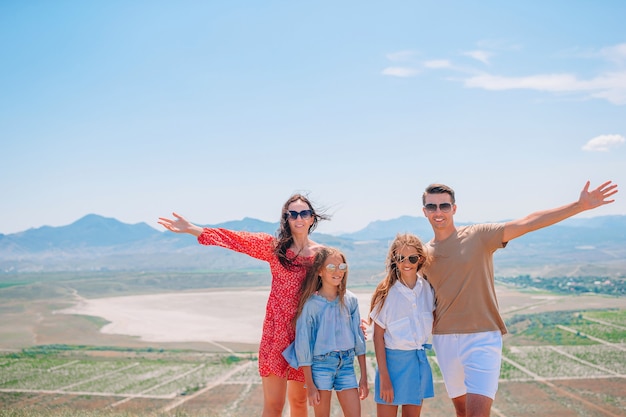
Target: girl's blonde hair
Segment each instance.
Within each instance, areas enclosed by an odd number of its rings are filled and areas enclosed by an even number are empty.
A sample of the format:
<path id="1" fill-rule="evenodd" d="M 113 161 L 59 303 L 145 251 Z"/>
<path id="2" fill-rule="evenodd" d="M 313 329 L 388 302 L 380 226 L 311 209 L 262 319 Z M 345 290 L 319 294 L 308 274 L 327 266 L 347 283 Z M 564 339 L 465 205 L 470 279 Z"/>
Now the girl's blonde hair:
<path id="1" fill-rule="evenodd" d="M 316 253 L 312 264 L 308 268 L 306 276 L 302 284 L 298 306 L 293 321 L 294 327 L 298 318 L 301 314 L 306 301 L 317 291 L 322 287 L 322 280 L 320 274 L 328 258 L 336 255 L 341 257 L 343 263 L 347 263 L 345 255 L 340 251 L 334 248 L 324 247 Z M 348 270 L 346 268 L 341 282 L 338 288 L 339 305 L 344 305 L 344 297 L 346 290 L 348 274 Z"/>
<path id="2" fill-rule="evenodd" d="M 398 269 L 396 259 L 400 251 L 407 247 L 412 247 L 416 249 L 419 256 L 417 267 L 418 273 L 428 261 L 428 256 L 424 248 L 422 241 L 416 236 L 412 234 L 406 233 L 404 234 L 398 234 L 390 246 L 386 261 L 386 276 L 377 286 L 372 296 L 370 308 L 370 313 L 376 309 L 379 311 L 383 306 L 390 289 L 400 277 L 400 272 Z M 370 324 L 372 320 L 370 316 L 369 320 Z"/>

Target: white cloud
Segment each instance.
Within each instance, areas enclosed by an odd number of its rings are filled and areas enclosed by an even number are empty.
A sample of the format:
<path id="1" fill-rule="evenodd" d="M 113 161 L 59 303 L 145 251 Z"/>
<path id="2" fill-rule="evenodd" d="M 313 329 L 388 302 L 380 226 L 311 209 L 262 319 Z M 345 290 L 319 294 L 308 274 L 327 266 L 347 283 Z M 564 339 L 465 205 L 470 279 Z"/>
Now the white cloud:
<path id="1" fill-rule="evenodd" d="M 466 87 L 475 88 L 482 88 L 488 90 L 499 90 L 526 89 L 549 92 L 587 93 L 592 97 L 605 99 L 617 105 L 626 104 L 626 71 L 621 72 L 605 73 L 588 80 L 580 80 L 575 75 L 567 74 L 543 74 L 524 77 L 509 77 L 484 74 L 467 78 L 464 83 Z"/>
<path id="2" fill-rule="evenodd" d="M 586 143 L 582 148 L 583 150 L 588 151 L 608 151 L 612 148 L 622 145 L 626 140 L 623 136 L 616 134 L 610 135 L 601 135 L 593 138 Z"/>
<path id="3" fill-rule="evenodd" d="M 429 60 L 419 64 L 414 60 L 417 52 L 409 50 L 395 52 L 387 55 L 388 60 L 395 62 L 410 62 L 410 65 L 386 67 L 381 74 L 399 77 L 413 77 L 420 73 L 419 68 L 436 69 L 445 69 L 467 74 L 472 74 L 463 80 L 464 85 L 469 88 L 478 88 L 493 91 L 500 91 L 522 89 L 551 93 L 579 94 L 586 97 L 605 100 L 616 105 L 626 105 L 626 70 L 622 64 L 626 64 L 626 43 L 623 43 L 598 49 L 584 56 L 588 58 L 601 58 L 617 65 L 615 71 L 600 73 L 589 79 L 584 79 L 575 74 L 567 73 L 555 73 L 539 74 L 517 77 L 478 72 L 476 68 L 455 67 L 450 60 L 445 59 Z M 478 49 L 465 52 L 462 54 L 489 66 L 492 55 L 485 46 L 489 43 L 485 42 Z M 509 49 L 515 49 L 514 45 L 508 44 Z"/>
<path id="4" fill-rule="evenodd" d="M 407 50 L 405 51 L 400 51 L 387 54 L 387 59 L 393 62 L 402 62 L 411 61 L 416 55 L 416 51 Z"/>
<path id="5" fill-rule="evenodd" d="M 449 60 L 432 60 L 430 61 L 426 61 L 423 65 L 427 68 L 437 69 L 444 68 L 451 68 L 452 66 Z"/>
<path id="6" fill-rule="evenodd" d="M 417 69 L 409 67 L 386 67 L 382 72 L 383 75 L 386 75 L 405 78 L 408 77 L 412 77 L 418 74 L 419 72 Z"/>
<path id="7" fill-rule="evenodd" d="M 573 89 L 577 81 L 575 76 L 567 74 L 555 74 L 539 75 L 524 77 L 512 77 L 498 76 L 487 74 L 484 74 L 465 79 L 465 86 L 473 88 L 482 88 L 488 90 L 531 89 L 545 91 L 568 91 Z"/>
<path id="8" fill-rule="evenodd" d="M 600 55 L 609 61 L 615 62 L 619 64 L 626 63 L 626 43 L 622 43 L 614 46 L 602 48 L 600 51 Z"/>
<path id="9" fill-rule="evenodd" d="M 403 51 L 399 51 L 387 54 L 386 58 L 392 62 L 405 63 L 405 65 L 399 66 L 393 66 L 387 67 L 382 70 L 382 74 L 385 75 L 404 78 L 416 76 L 420 72 L 414 59 L 416 52 L 409 50 L 405 50 Z"/>
<path id="10" fill-rule="evenodd" d="M 489 65 L 489 60 L 490 58 L 493 54 L 489 52 L 482 50 L 476 50 L 472 51 L 464 52 L 463 55 L 470 57 L 483 63 L 487 65 Z"/>

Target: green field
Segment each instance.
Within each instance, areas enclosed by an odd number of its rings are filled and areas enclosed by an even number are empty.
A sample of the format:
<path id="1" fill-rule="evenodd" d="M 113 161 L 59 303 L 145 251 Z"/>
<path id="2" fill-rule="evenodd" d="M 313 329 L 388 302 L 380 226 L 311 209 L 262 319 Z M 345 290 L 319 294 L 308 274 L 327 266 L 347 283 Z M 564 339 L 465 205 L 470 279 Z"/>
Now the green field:
<path id="1" fill-rule="evenodd" d="M 236 277 L 228 276 L 215 277 L 220 273 L 176 275 L 142 274 L 119 279 L 116 274 L 96 274 L 39 277 L 36 273 L 0 286 L 0 417 L 73 417 L 178 416 L 183 417 L 242 416 L 259 415 L 262 404 L 261 382 L 257 372 L 256 349 L 248 345 L 228 345 L 236 353 L 226 353 L 204 343 L 148 343 L 129 336 L 101 334 L 99 329 L 107 322 L 97 317 L 54 314 L 58 310 L 72 305 L 77 294 L 93 296 L 103 289 L 106 296 L 183 291 L 190 288 L 221 287 Z M 509 417 L 526 416 L 551 417 L 576 410 L 575 416 L 626 416 L 626 299 L 591 296 L 555 297 L 544 291 L 514 291 L 501 287 L 501 307 L 510 333 L 505 336 L 500 388 L 492 415 Z M 425 402 L 423 414 L 434 417 L 449 416 L 453 411 L 445 393 L 435 355 L 430 351 L 429 358 L 435 379 L 436 397 Z M 373 391 L 375 360 L 370 340 L 368 358 L 368 373 Z M 362 404 L 363 416 L 375 416 L 375 405 L 371 394 Z M 247 279 L 263 281 L 263 274 L 251 271 Z"/>
<path id="2" fill-rule="evenodd" d="M 0 355 L 0 416 L 132 416 L 196 416 L 208 414 L 198 414 L 184 408 L 167 410 L 167 406 L 215 384 L 260 384 L 260 379 L 256 374 L 256 356 L 250 353 L 230 355 L 181 350 L 105 348 L 82 346 L 53 345 L 38 346 Z M 513 338 L 524 336 L 535 340 L 538 345 L 524 346 L 506 344 L 501 375 L 501 385 L 510 381 L 530 383 L 538 378 L 546 380 L 602 378 L 617 378 L 623 382 L 626 372 L 625 329 L 612 327 L 619 326 L 625 310 L 559 312 L 516 317 L 512 320 Z M 80 397 L 83 404 L 90 399 L 106 399 L 109 407 L 104 410 L 86 408 L 74 409 L 64 400 L 59 407 L 49 398 L 62 395 L 67 398 Z M 152 405 L 143 411 L 118 409 L 118 405 L 140 400 L 149 401 Z M 626 397 L 609 396 L 604 400 L 626 411 Z M 435 357 L 432 353 L 429 357 L 436 382 L 441 385 L 441 376 Z M 582 330 L 578 333 L 564 332 L 572 336 L 564 337 L 559 326 L 574 327 Z M 604 338 L 604 342 L 591 340 L 581 332 L 592 328 L 596 338 Z M 584 316 L 600 317 L 611 326 L 587 321 Z M 22 407 L 36 394 L 40 399 L 38 406 Z M 376 363 L 371 351 L 368 355 L 368 364 L 373 369 Z M 618 343 L 610 342 L 610 338 L 618 338 Z M 520 325 L 524 322 L 524 330 L 517 329 Z"/>

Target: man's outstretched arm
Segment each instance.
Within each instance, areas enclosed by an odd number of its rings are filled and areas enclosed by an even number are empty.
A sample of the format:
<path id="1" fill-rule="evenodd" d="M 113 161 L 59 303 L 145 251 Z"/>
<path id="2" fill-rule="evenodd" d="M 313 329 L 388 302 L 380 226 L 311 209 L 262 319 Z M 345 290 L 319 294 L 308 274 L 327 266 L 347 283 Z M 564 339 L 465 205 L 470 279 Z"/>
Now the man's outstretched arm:
<path id="1" fill-rule="evenodd" d="M 578 201 L 556 208 L 535 212 L 523 218 L 507 222 L 504 227 L 503 242 L 507 242 L 529 232 L 549 226 L 587 210 L 590 210 L 616 201 L 609 198 L 618 192 L 617 184 L 612 184 L 612 181 L 608 181 L 602 184 L 592 191 L 589 191 L 590 182 L 588 180 L 580 194 Z"/>

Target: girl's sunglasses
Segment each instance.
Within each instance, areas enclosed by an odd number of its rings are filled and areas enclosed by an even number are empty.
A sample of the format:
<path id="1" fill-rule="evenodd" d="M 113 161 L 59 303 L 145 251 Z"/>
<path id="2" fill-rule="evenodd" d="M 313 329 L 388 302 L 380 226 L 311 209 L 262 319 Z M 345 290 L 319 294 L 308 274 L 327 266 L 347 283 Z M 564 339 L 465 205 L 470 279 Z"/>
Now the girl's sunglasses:
<path id="1" fill-rule="evenodd" d="M 299 212 L 291 210 L 285 213 L 285 217 L 292 220 L 296 220 L 300 215 L 301 219 L 306 220 L 312 217 L 313 213 L 313 210 L 307 209 L 309 210 L 303 210 Z"/>
<path id="2" fill-rule="evenodd" d="M 403 263 L 407 258 L 411 264 L 416 264 L 419 260 L 420 259 L 419 255 L 411 255 L 407 257 L 406 257 L 400 255 L 396 256 L 396 262 L 399 263 Z"/>
<path id="3" fill-rule="evenodd" d="M 340 271 L 346 271 L 348 267 L 349 266 L 345 263 L 340 263 L 339 265 L 335 265 L 335 264 L 330 263 L 325 266 L 325 267 L 327 271 L 333 272 L 338 269 Z"/>

